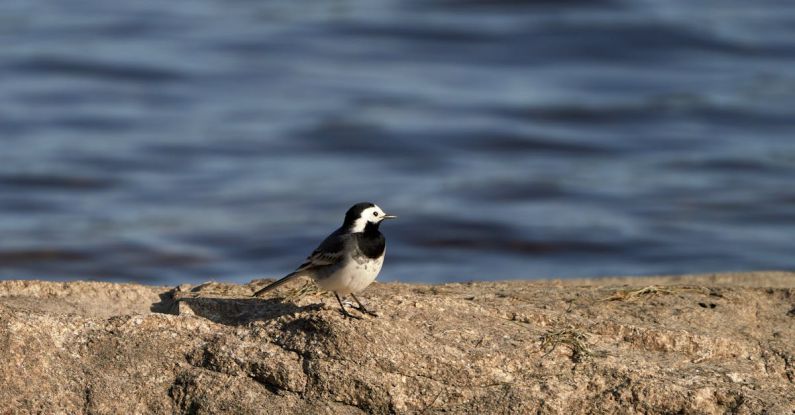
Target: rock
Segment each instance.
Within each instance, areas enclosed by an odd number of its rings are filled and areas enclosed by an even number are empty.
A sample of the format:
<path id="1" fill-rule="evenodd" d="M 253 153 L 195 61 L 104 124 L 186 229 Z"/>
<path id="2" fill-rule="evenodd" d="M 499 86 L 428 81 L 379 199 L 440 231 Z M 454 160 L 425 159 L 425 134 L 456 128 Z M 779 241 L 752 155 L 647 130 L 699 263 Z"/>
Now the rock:
<path id="1" fill-rule="evenodd" d="M 215 283 L 171 289 L 128 284 L 82 282 L 0 281 L 0 408 L 5 413 L 291 413 L 704 413 L 794 413 L 795 405 L 795 273 L 776 272 L 694 276 L 596 279 L 591 280 L 484 282 L 437 285 L 375 284 L 362 295 L 380 310 L 379 318 L 343 319 L 335 299 L 298 282 L 264 298 L 250 297 L 265 281 L 241 285 Z"/>

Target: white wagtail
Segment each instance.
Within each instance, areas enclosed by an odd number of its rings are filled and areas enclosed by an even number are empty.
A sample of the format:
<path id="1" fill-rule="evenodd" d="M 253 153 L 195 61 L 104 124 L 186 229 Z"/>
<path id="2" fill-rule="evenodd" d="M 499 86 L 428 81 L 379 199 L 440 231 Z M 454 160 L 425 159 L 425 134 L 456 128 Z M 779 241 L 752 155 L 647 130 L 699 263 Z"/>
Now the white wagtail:
<path id="1" fill-rule="evenodd" d="M 297 277 L 304 276 L 311 277 L 320 288 L 333 292 L 339 303 L 344 316 L 353 318 L 345 309 L 339 294 L 350 294 L 357 303 L 361 312 L 375 316 L 375 313 L 369 312 L 354 294 L 362 291 L 375 280 L 382 267 L 385 254 L 385 238 L 378 228 L 383 220 L 397 218 L 385 213 L 374 203 L 363 202 L 353 205 L 347 212 L 342 226 L 327 237 L 295 271 L 254 293 L 256 297 Z"/>

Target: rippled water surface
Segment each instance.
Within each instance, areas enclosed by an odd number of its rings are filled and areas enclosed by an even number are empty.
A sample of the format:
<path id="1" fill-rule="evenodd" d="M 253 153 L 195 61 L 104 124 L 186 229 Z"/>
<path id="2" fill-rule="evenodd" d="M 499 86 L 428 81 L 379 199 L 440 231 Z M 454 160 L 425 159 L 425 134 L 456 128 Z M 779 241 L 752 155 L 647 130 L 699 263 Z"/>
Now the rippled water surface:
<path id="1" fill-rule="evenodd" d="M 389 253 L 381 279 L 432 282 L 478 279 L 534 278 L 795 268 L 795 3 L 790 1 L 674 0 L 620 1 L 265 1 L 189 0 L 136 2 L 11 0 L 0 5 L 0 278 L 82 278 L 167 284 L 216 280 L 242 281 L 287 273 L 339 222 L 350 203 L 372 200 L 401 218 L 384 226 Z"/>

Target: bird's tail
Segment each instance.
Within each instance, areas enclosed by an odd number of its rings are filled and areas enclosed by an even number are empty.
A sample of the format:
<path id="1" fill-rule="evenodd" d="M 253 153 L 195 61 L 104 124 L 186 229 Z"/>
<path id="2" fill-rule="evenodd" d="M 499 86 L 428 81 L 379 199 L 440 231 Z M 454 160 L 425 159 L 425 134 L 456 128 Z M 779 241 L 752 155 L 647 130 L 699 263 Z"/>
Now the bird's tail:
<path id="1" fill-rule="evenodd" d="M 282 285 L 301 275 L 298 271 L 291 273 L 276 281 L 259 290 L 252 295 L 257 298 L 262 293 L 269 291 Z"/>

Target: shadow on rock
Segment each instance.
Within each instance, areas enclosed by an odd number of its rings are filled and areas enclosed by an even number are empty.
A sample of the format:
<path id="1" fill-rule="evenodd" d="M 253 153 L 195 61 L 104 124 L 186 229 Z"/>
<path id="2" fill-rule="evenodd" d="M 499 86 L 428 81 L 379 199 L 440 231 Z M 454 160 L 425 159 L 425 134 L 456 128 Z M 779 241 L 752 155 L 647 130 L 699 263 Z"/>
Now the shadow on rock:
<path id="1" fill-rule="evenodd" d="M 300 307 L 290 302 L 284 302 L 278 299 L 213 297 L 190 296 L 171 290 L 160 294 L 161 301 L 153 304 L 150 308 L 151 312 L 181 315 L 196 315 L 210 320 L 217 323 L 234 326 L 247 324 L 254 321 L 268 320 L 305 311 L 323 308 L 321 304 L 315 304 L 304 307 Z"/>
<path id="2" fill-rule="evenodd" d="M 175 298 L 175 291 L 174 289 L 158 294 L 160 301 L 151 305 L 150 311 L 154 313 L 169 314 L 173 314 L 177 315 L 179 312 L 176 299 Z"/>

